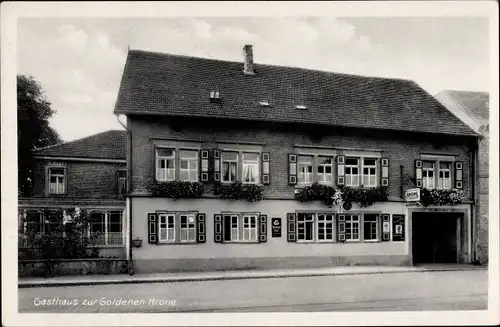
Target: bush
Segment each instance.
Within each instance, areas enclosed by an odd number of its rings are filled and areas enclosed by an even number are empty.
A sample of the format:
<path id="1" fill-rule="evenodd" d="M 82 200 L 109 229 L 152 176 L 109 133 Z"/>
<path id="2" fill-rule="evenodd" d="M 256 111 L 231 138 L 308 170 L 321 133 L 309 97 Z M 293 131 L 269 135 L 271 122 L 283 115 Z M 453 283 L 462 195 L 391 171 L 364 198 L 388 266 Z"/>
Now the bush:
<path id="1" fill-rule="evenodd" d="M 204 185 L 198 182 L 176 181 L 172 181 L 168 182 L 154 182 L 151 188 L 152 194 L 156 196 L 160 196 L 174 199 L 187 198 L 197 198 L 201 197 L 204 193 Z"/>
<path id="2" fill-rule="evenodd" d="M 250 184 L 243 184 L 238 181 L 227 185 L 223 185 L 219 182 L 213 183 L 213 191 L 214 195 L 218 196 L 223 199 L 229 199 L 236 200 L 245 199 L 249 202 L 255 203 L 260 201 L 263 199 L 263 195 L 264 187 L 260 185 Z"/>

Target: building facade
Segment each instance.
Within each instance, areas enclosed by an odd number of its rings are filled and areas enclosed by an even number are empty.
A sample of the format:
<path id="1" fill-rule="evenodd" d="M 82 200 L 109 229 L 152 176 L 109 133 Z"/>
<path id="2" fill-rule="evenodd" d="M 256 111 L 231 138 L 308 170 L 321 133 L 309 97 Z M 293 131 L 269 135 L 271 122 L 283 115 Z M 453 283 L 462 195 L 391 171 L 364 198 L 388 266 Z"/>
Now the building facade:
<path id="1" fill-rule="evenodd" d="M 88 211 L 90 220 L 89 235 L 99 233 L 95 246 L 99 248 L 99 255 L 108 257 L 125 258 L 125 227 L 126 223 L 124 194 L 127 188 L 126 153 L 126 144 L 127 140 L 125 131 L 107 131 L 78 140 L 34 151 L 35 162 L 32 179 L 32 194 L 28 197 L 20 197 L 19 202 L 19 252 L 22 259 L 23 252 L 31 247 L 27 235 L 31 233 L 47 233 L 56 229 L 64 223 L 62 212 L 78 209 Z"/>
<path id="2" fill-rule="evenodd" d="M 483 264 L 488 262 L 488 237 L 489 203 L 489 94 L 485 92 L 446 90 L 436 95 L 436 98 L 451 112 L 480 135 L 477 147 L 478 154 L 476 164 L 476 176 L 477 186 L 475 192 L 475 201 L 476 205 L 475 212 L 476 216 L 475 237 L 476 241 L 474 245 L 477 252 L 477 260 Z"/>
<path id="3" fill-rule="evenodd" d="M 127 207 L 134 246 L 128 255 L 136 272 L 312 267 L 360 264 L 408 265 L 426 262 L 471 262 L 473 258 L 471 225 L 474 220 L 471 187 L 474 182 L 472 162 L 476 133 L 448 111 L 437 101 L 412 81 L 357 76 L 294 68 L 254 64 L 252 46 L 244 46 L 243 63 L 162 54 L 133 50 L 128 53 L 115 110 L 115 115 L 125 115 L 131 139 L 127 160 L 131 170 Z M 460 199 L 452 203 L 437 203 L 418 206 L 405 200 L 405 190 L 414 188 L 459 194 Z"/>

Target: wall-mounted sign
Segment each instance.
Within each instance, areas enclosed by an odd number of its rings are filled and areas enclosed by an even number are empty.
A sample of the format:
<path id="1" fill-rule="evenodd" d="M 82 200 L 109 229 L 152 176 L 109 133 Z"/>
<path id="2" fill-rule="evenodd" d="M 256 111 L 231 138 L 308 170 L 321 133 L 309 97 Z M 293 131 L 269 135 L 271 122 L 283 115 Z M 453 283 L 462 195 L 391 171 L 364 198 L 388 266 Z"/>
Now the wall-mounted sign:
<path id="1" fill-rule="evenodd" d="M 410 189 L 406 190 L 405 195 L 405 200 L 408 202 L 413 202 L 420 201 L 420 189 L 418 188 L 413 188 L 415 189 Z"/>
<path id="2" fill-rule="evenodd" d="M 281 222 L 281 218 L 272 218 L 271 221 L 271 225 L 272 237 L 281 237 L 281 233 L 282 227 Z"/>
<path id="3" fill-rule="evenodd" d="M 392 240 L 395 241 L 404 241 L 405 239 L 405 216 L 403 215 L 395 215 L 397 214 L 393 215 L 393 229 Z"/>

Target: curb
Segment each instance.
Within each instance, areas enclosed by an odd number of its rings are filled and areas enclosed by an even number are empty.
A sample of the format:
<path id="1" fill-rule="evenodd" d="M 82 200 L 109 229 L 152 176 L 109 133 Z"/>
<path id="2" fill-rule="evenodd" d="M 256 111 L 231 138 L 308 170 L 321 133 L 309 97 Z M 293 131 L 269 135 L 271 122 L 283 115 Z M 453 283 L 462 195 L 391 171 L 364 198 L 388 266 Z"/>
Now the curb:
<path id="1" fill-rule="evenodd" d="M 363 275 L 384 274 L 412 273 L 425 272 L 460 271 L 487 270 L 487 268 L 465 268 L 463 267 L 459 269 L 447 268 L 426 268 L 390 271 L 376 271 L 354 272 L 321 272 L 295 273 L 252 275 L 203 276 L 171 277 L 152 279 L 143 278 L 139 279 L 109 280 L 68 281 L 60 282 L 24 282 L 18 283 L 18 288 L 30 288 L 53 287 L 85 286 L 100 285 L 117 285 L 121 284 L 166 283 L 209 281 L 233 280 L 250 279 L 273 279 L 278 278 L 301 277 L 339 276 Z"/>

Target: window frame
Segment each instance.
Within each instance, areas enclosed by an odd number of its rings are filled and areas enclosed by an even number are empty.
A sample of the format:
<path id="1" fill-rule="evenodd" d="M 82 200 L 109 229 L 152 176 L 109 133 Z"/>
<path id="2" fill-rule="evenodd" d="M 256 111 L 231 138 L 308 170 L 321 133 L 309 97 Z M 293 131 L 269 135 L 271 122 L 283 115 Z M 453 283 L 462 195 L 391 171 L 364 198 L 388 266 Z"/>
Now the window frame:
<path id="1" fill-rule="evenodd" d="M 362 234 L 362 214 L 358 213 L 351 213 L 349 214 L 345 214 L 345 242 L 361 242 L 362 240 L 361 236 Z M 349 228 L 351 230 L 351 234 L 355 234 L 352 232 L 354 229 L 354 223 L 357 223 L 358 238 L 356 239 L 352 238 L 348 238 L 349 235 L 348 230 Z M 357 217 L 357 220 L 353 220 L 353 217 Z M 350 226 L 352 227 L 348 228 L 348 224 L 352 225 Z"/>
<path id="2" fill-rule="evenodd" d="M 198 229 L 197 225 L 198 223 L 197 218 L 198 212 L 193 210 L 185 211 L 171 211 L 159 210 L 155 212 L 157 216 L 157 222 L 156 226 L 158 235 L 158 240 L 157 244 L 162 245 L 168 245 L 191 244 L 198 244 Z M 186 217 L 192 216 L 194 219 L 194 240 L 182 240 L 181 233 L 181 216 L 188 216 Z M 161 236 L 161 216 L 168 216 L 173 217 L 174 225 L 173 230 L 174 240 L 162 239 Z M 167 230 L 168 228 L 168 220 L 167 222 Z M 189 221 L 188 224 L 189 227 Z M 188 233 L 189 236 L 189 230 Z"/>
<path id="3" fill-rule="evenodd" d="M 335 159 L 335 157 L 330 155 L 321 155 L 321 154 L 316 156 L 317 159 L 315 160 L 317 164 L 315 165 L 316 169 L 315 168 L 316 174 L 316 180 L 319 184 L 326 185 L 333 185 L 334 181 Z M 332 173 L 328 174 L 324 172 L 319 174 L 319 169 L 321 166 L 324 170 L 326 167 L 330 167 Z M 319 161 L 323 158 L 327 158 L 331 160 L 331 164 L 324 164 Z M 331 181 L 320 180 L 319 177 L 320 175 L 324 177 L 327 175 L 331 176 Z"/>
<path id="4" fill-rule="evenodd" d="M 156 181 L 161 182 L 166 182 L 175 181 L 177 177 L 177 173 L 176 172 L 177 168 L 176 159 L 176 154 L 178 153 L 178 149 L 171 147 L 156 147 L 155 150 L 155 177 Z M 170 160 L 173 162 L 173 168 L 167 168 L 167 164 L 165 162 L 165 168 L 160 168 L 161 164 L 159 162 L 163 160 L 167 161 Z M 173 154 L 173 155 L 169 156 L 159 155 L 159 150 L 172 150 Z M 165 171 L 165 179 L 160 179 L 159 176 L 159 171 L 162 169 L 166 170 Z M 169 170 L 173 170 L 173 178 L 171 179 L 168 178 L 168 172 Z"/>
<path id="5" fill-rule="evenodd" d="M 221 176 L 220 177 L 221 183 L 226 184 L 230 184 L 235 182 L 239 180 L 239 171 L 240 171 L 239 167 L 240 153 L 241 151 L 226 150 L 222 150 L 220 156 L 220 165 L 221 167 L 220 172 Z M 224 164 L 225 162 L 230 163 L 235 163 L 236 167 L 235 171 L 234 180 L 224 180 Z M 232 153 L 236 154 L 236 159 L 224 159 L 223 157 L 225 153 Z M 230 167 L 230 165 L 229 164 L 228 167 L 228 171 Z"/>
<path id="6" fill-rule="evenodd" d="M 260 213 L 252 212 L 221 212 L 222 225 L 225 226 L 226 225 L 225 220 L 228 219 L 230 220 L 229 224 L 230 232 L 229 232 L 231 239 L 227 240 L 223 234 L 222 237 L 222 243 L 231 244 L 256 244 L 260 243 L 259 236 L 259 221 Z M 255 233 L 255 239 L 251 239 L 247 240 L 244 239 L 245 233 L 245 229 L 248 229 L 249 239 L 252 234 L 253 230 Z M 250 219 L 248 223 L 249 227 L 245 228 L 245 218 L 255 218 L 254 219 L 255 223 L 255 227 L 252 228 L 251 219 Z M 233 227 L 233 219 L 236 218 L 236 227 Z M 235 231 L 236 239 L 233 238 L 233 231 Z M 224 230 L 224 234 L 228 231 Z"/>
<path id="7" fill-rule="evenodd" d="M 316 234 L 316 242 L 319 243 L 331 243 L 335 242 L 336 238 L 336 229 L 335 227 L 336 217 L 334 213 L 316 213 L 316 218 L 315 220 L 316 224 L 315 228 Z M 331 239 L 327 239 L 327 238 L 320 240 L 319 236 L 320 226 L 319 228 L 320 220 L 320 216 L 325 216 L 325 218 L 324 222 L 325 226 L 323 228 L 325 236 L 327 235 L 327 228 L 328 220 L 325 219 L 329 216 L 331 217 L 332 230 L 331 233 Z"/>
<path id="8" fill-rule="evenodd" d="M 194 182 L 198 182 L 199 180 L 199 150 L 193 149 L 183 148 L 179 148 L 178 150 L 179 156 L 178 154 L 179 166 L 179 174 L 178 179 L 179 181 Z M 182 151 L 186 151 L 195 153 L 195 158 L 183 158 L 182 155 Z M 195 176 L 195 180 L 190 179 L 190 175 L 194 169 L 190 167 L 190 162 L 192 161 L 196 162 L 195 163 L 195 171 L 196 169 Z M 182 179 L 181 176 L 181 172 L 183 171 L 187 171 L 188 175 L 188 179 Z M 182 168 L 182 161 L 187 161 L 188 165 L 188 169 Z"/>
<path id="9" fill-rule="evenodd" d="M 320 212 L 297 212 L 296 215 L 297 215 L 295 223 L 296 237 L 296 243 L 336 243 L 336 237 L 337 233 L 336 224 L 337 217 L 335 213 L 331 212 L 326 212 L 322 211 Z M 331 234 L 332 234 L 331 239 L 325 239 L 319 240 L 319 230 L 320 232 L 319 223 L 320 223 L 319 216 L 331 216 L 332 231 Z M 312 220 L 310 219 L 304 221 L 304 237 L 306 234 L 307 224 L 312 222 L 312 227 L 311 240 L 303 239 L 299 238 L 299 224 L 302 224 L 300 215 L 311 215 Z M 328 220 L 324 220 L 325 225 L 323 228 L 325 232 L 325 236 L 328 234 L 326 233 Z"/>
<path id="10" fill-rule="evenodd" d="M 92 214 L 98 213 L 102 214 L 102 218 L 101 223 L 104 227 L 103 237 L 103 243 L 97 243 L 93 246 L 98 247 L 110 247 L 114 246 L 121 247 L 125 246 L 124 229 L 123 211 L 119 210 L 100 210 L 97 209 L 93 210 L 89 210 L 89 219 Z M 120 213 L 120 226 L 121 232 L 110 232 L 109 230 L 111 225 L 110 221 L 110 217 L 112 213 Z M 122 235 L 120 243 L 110 243 L 110 233 L 118 233 Z M 92 232 L 92 221 L 90 221 L 87 230 L 87 236 L 89 237 L 96 232 Z"/>
<path id="11" fill-rule="evenodd" d="M 197 228 L 196 223 L 197 225 L 196 214 L 194 213 L 191 212 L 187 213 L 179 213 L 178 217 L 179 221 L 179 242 L 182 243 L 197 243 Z M 183 239 L 182 235 L 183 229 L 186 230 L 187 234 L 187 239 Z M 183 227 L 182 218 L 184 215 L 186 218 L 186 227 Z M 193 232 L 193 237 L 191 240 L 189 237 L 189 233 L 191 229 Z M 191 223 L 189 222 L 189 218 L 193 218 L 193 222 Z M 177 235 L 177 231 L 175 231 L 176 233 Z M 192 227 L 189 226 L 192 225 Z"/>
<path id="12" fill-rule="evenodd" d="M 422 163 L 422 187 L 428 189 L 435 189 L 436 187 L 436 165 L 437 161 L 429 160 L 423 160 Z M 430 163 L 432 164 L 432 168 L 427 168 L 425 167 L 425 163 Z M 432 187 L 430 187 L 425 183 L 430 180 L 432 180 Z M 433 176 L 432 177 L 428 177 L 428 172 L 432 172 Z"/>
<path id="13" fill-rule="evenodd" d="M 261 163 L 261 153 L 257 152 L 243 151 L 241 151 L 241 160 L 242 164 L 241 168 L 242 168 L 241 176 L 241 180 L 242 184 L 258 184 L 260 183 L 261 175 L 260 169 Z M 245 181 L 245 176 L 243 176 L 245 169 L 245 164 L 249 164 L 249 162 L 257 167 L 257 173 L 256 177 L 255 182 L 249 182 Z M 255 160 L 245 160 L 245 154 L 253 154 L 257 155 L 257 159 Z"/>
<path id="14" fill-rule="evenodd" d="M 378 158 L 370 157 L 366 156 L 368 157 L 360 157 L 360 167 L 361 165 L 360 174 L 361 179 L 360 183 L 360 187 L 362 185 L 363 187 L 370 188 L 375 188 L 377 187 L 379 183 L 378 179 L 379 173 L 379 166 L 378 162 L 379 160 Z M 374 185 L 370 184 L 368 185 L 364 183 L 365 176 L 369 176 L 368 177 L 370 181 L 370 177 L 374 177 L 375 183 Z M 364 170 L 366 168 L 371 169 L 375 169 L 375 173 L 373 175 L 371 174 L 365 175 Z M 365 165 L 365 160 L 374 160 L 374 165 Z"/>
<path id="15" fill-rule="evenodd" d="M 118 181 L 117 180 L 118 186 L 118 195 L 121 196 L 122 194 L 127 192 L 128 188 L 128 178 L 127 173 L 128 173 L 126 169 L 118 169 L 117 173 L 117 177 Z M 119 174 L 124 172 L 125 173 L 125 177 L 119 176 L 121 175 Z M 121 185 L 125 186 L 122 188 Z M 121 191 L 124 189 L 124 192 Z"/>
<path id="16" fill-rule="evenodd" d="M 345 158 L 344 170 L 345 182 L 345 186 L 350 187 L 359 187 L 363 184 L 361 183 L 360 182 L 360 177 L 363 177 L 360 173 L 361 167 L 362 169 L 360 162 L 362 161 L 363 157 L 354 157 L 350 156 Z M 349 160 L 354 160 L 352 159 L 357 160 L 357 165 L 347 164 L 348 159 Z M 358 172 L 357 174 L 347 173 L 348 169 L 352 172 L 352 168 L 356 168 Z M 357 176 L 357 179 L 358 183 L 353 185 L 352 181 L 352 176 Z M 351 183 L 348 183 L 348 176 L 350 176 L 350 179 Z"/>
<path id="17" fill-rule="evenodd" d="M 314 170 L 315 164 L 314 155 L 306 154 L 298 154 L 297 157 L 297 185 L 300 187 L 309 186 L 313 184 L 314 182 L 314 178 L 315 168 Z M 308 167 L 310 166 L 306 164 L 308 163 L 301 163 L 300 160 L 301 156 L 303 158 L 305 157 L 310 158 L 310 162 L 311 172 L 309 173 L 310 172 L 306 173 L 309 175 L 310 173 L 310 180 L 309 182 L 303 181 L 302 182 L 300 177 L 302 173 L 301 172 L 301 166 Z"/>
<path id="18" fill-rule="evenodd" d="M 438 169 L 436 179 L 437 177 L 437 183 L 436 188 L 439 189 L 452 189 L 453 187 L 453 162 L 451 161 L 446 161 L 442 160 L 444 161 L 437 161 L 437 165 Z M 450 181 L 449 182 L 449 187 L 443 187 L 441 181 L 442 180 L 441 175 L 442 172 L 447 172 L 449 175 L 449 177 L 445 179 Z M 448 164 L 450 168 L 446 169 L 441 169 L 441 164 Z M 442 179 L 445 180 L 444 178 Z"/>
<path id="19" fill-rule="evenodd" d="M 374 242 L 380 242 L 381 240 L 381 232 L 380 230 L 381 226 L 380 217 L 381 215 L 377 213 L 363 213 L 362 218 L 362 229 L 360 233 L 360 235 L 362 231 L 362 238 L 363 242 L 369 242 L 367 243 Z M 376 238 L 374 239 L 366 239 L 365 236 L 365 231 L 366 217 L 367 215 L 376 217 L 375 218 L 375 224 Z M 369 222 L 373 223 L 373 221 Z M 370 223 L 370 226 L 371 228 L 371 224 Z"/>
<path id="20" fill-rule="evenodd" d="M 50 195 L 63 195 L 67 194 L 67 169 L 66 165 L 60 164 L 49 164 L 46 169 L 47 179 L 47 194 Z M 62 191 L 60 192 L 52 192 L 51 187 L 52 183 L 51 182 L 51 176 L 62 177 Z M 60 174 L 52 174 L 52 169 L 62 169 L 63 171 L 62 175 Z M 57 183 L 55 183 L 59 185 L 61 184 Z"/>

